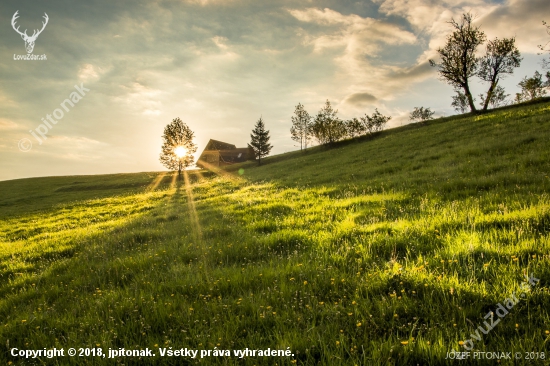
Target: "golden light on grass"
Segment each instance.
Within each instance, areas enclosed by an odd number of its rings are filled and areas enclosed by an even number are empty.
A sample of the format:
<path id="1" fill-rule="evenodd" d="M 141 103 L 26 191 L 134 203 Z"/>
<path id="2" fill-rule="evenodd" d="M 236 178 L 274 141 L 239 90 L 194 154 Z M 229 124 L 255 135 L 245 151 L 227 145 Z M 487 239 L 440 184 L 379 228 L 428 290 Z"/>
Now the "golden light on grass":
<path id="1" fill-rule="evenodd" d="M 180 157 L 180 159 L 186 155 L 187 151 L 187 149 L 185 147 L 181 146 L 177 146 L 174 150 L 174 152 L 179 159 Z"/>

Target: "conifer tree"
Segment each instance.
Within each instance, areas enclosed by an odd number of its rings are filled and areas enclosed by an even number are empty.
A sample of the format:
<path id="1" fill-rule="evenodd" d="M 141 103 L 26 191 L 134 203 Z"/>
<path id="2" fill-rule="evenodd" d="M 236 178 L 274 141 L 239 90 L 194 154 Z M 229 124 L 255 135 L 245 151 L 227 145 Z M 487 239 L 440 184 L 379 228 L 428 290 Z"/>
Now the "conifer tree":
<path id="1" fill-rule="evenodd" d="M 270 138 L 269 131 L 265 129 L 265 125 L 262 118 L 260 117 L 252 131 L 251 137 L 251 141 L 249 145 L 253 150 L 255 155 L 258 159 L 259 166 L 261 164 L 261 159 L 269 154 L 273 146 L 269 142 Z"/>

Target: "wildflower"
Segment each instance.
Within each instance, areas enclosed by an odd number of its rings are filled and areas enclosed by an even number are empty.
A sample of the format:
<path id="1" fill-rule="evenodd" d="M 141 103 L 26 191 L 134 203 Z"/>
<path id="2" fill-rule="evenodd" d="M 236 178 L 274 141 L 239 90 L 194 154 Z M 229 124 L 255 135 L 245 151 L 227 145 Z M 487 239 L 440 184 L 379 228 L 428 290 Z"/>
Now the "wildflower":
<path id="1" fill-rule="evenodd" d="M 545 334 L 548 335 L 550 334 L 550 331 L 549 330 L 545 330 Z"/>
<path id="2" fill-rule="evenodd" d="M 462 341 L 457 342 L 460 344 L 458 345 L 462 345 L 460 346 L 464 345 L 464 342 Z"/>
<path id="3" fill-rule="evenodd" d="M 336 341 L 336 342 L 337 347 L 340 343 L 339 341 Z"/>
<path id="4" fill-rule="evenodd" d="M 406 341 L 402 341 L 401 343 L 402 345 L 406 345 L 410 342 Z"/>
<path id="5" fill-rule="evenodd" d="M 361 321 L 360 323 L 359 321 L 357 324 L 357 327 L 361 327 L 362 325 Z"/>
<path id="6" fill-rule="evenodd" d="M 309 284 L 308 283 L 308 281 L 307 280 L 302 283 L 305 285 Z"/>

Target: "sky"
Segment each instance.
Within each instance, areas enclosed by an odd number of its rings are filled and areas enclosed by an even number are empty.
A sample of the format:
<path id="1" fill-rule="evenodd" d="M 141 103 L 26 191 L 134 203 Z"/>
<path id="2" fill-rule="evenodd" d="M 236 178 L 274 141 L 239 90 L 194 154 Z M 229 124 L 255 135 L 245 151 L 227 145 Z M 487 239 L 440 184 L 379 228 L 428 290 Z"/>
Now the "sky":
<path id="1" fill-rule="evenodd" d="M 210 138 L 245 147 L 255 123 L 261 116 L 270 132 L 274 155 L 300 148 L 290 137 L 291 116 L 300 102 L 314 116 L 328 99 L 337 110 L 340 118 L 347 119 L 373 113 L 374 109 L 392 117 L 389 128 L 408 123 L 408 114 L 416 107 L 430 107 L 439 117 L 456 114 L 451 105 L 452 87 L 439 80 L 436 69 L 429 66 L 428 59 L 437 59 L 437 48 L 442 46 L 451 31 L 448 21 L 470 11 L 488 39 L 514 37 L 524 59 L 520 68 L 500 82 L 512 96 L 519 91 L 518 81 L 542 69 L 538 46 L 550 40 L 542 21 L 550 21 L 549 0 L 518 0 L 500 1 L 478 0 L 383 0 L 361 1 L 335 0 L 143 0 L 123 1 L 101 0 L 75 1 L 64 0 L 34 1 L 1 0 L 0 9 L 0 180 L 42 176 L 116 173 L 165 170 L 159 161 L 164 126 L 179 116 L 194 132 L 199 155 Z M 24 41 L 11 25 L 16 10 L 18 14 L 15 27 L 31 36 L 34 29 L 41 29 L 47 13 L 48 23 L 35 40 L 33 55 L 46 56 L 46 60 L 21 60 L 27 53 Z M 486 91 L 487 85 L 473 81 L 474 95 Z"/>

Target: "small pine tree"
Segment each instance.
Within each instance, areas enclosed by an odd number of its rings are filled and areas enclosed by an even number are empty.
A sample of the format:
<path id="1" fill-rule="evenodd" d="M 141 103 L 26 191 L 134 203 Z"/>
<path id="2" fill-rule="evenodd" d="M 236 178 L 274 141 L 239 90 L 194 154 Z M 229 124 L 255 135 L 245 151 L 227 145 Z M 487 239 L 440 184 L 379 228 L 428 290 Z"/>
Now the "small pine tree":
<path id="1" fill-rule="evenodd" d="M 261 117 L 260 117 L 252 131 L 251 137 L 251 141 L 249 145 L 253 150 L 255 155 L 258 159 L 259 166 L 261 164 L 261 158 L 267 156 L 270 152 L 273 146 L 269 144 L 269 131 L 265 129 L 264 123 Z"/>
<path id="2" fill-rule="evenodd" d="M 160 161 L 168 170 L 177 170 L 179 175 L 181 175 L 182 170 L 190 166 L 194 163 L 194 159 L 193 155 L 196 151 L 197 147 L 193 142 L 194 134 L 188 126 L 178 117 L 169 124 L 164 127 L 162 151 L 160 155 Z"/>

